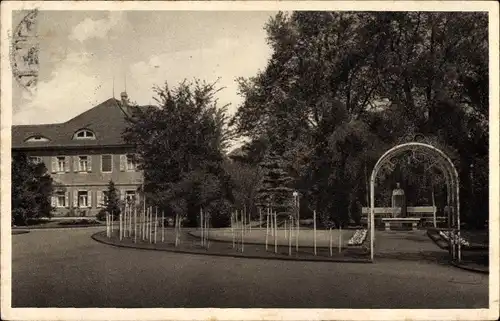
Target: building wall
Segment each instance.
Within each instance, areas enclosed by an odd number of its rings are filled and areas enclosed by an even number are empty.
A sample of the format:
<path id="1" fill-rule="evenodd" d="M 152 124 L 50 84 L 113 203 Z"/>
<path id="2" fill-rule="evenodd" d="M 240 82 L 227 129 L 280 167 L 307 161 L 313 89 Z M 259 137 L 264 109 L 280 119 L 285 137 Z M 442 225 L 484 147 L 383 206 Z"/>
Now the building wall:
<path id="1" fill-rule="evenodd" d="M 124 155 L 130 153 L 131 149 L 121 148 L 94 148 L 90 149 L 80 149 L 76 150 L 66 149 L 61 149 L 56 151 L 48 150 L 42 150 L 26 152 L 27 156 L 32 157 L 40 157 L 54 180 L 55 192 L 60 192 L 65 194 L 65 203 L 63 207 L 57 207 L 53 214 L 55 216 L 94 216 L 101 210 L 102 192 L 105 191 L 110 180 L 114 182 L 116 187 L 120 192 L 120 196 L 123 200 L 126 191 L 136 191 L 143 182 L 143 176 L 141 171 L 124 169 Z M 78 193 L 78 191 L 87 191 L 90 203 L 88 207 L 80 207 L 76 201 Z M 101 166 L 102 155 L 112 155 L 112 172 L 103 172 Z M 90 167 L 88 171 L 84 172 L 78 172 L 78 156 L 88 156 Z M 54 158 L 65 156 L 66 167 L 63 173 L 56 172 L 54 166 Z M 57 206 L 57 202 L 53 199 L 53 206 Z"/>

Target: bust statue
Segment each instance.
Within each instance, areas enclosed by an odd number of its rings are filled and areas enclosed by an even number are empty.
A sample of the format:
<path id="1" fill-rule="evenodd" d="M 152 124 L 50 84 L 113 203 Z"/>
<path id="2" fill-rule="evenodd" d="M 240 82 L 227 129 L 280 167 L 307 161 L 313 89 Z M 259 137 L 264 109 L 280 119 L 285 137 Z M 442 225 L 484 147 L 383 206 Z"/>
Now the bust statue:
<path id="1" fill-rule="evenodd" d="M 392 193 L 392 208 L 402 209 L 401 210 L 400 212 L 396 210 L 393 213 L 393 217 L 406 217 L 405 191 L 401 188 L 399 181 Z"/>

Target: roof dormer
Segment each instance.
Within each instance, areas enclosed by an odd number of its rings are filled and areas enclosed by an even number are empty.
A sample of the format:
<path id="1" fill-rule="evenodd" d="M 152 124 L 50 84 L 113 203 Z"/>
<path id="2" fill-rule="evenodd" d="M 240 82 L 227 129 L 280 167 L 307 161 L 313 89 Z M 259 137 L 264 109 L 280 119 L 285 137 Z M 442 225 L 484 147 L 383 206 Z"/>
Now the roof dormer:
<path id="1" fill-rule="evenodd" d="M 51 140 L 41 135 L 34 135 L 29 137 L 24 141 L 29 143 L 34 142 L 47 142 Z"/>
<path id="2" fill-rule="evenodd" d="M 73 139 L 81 140 L 79 139 L 86 140 L 94 140 L 96 137 L 93 131 L 92 131 L 88 129 L 80 129 L 73 135 Z"/>

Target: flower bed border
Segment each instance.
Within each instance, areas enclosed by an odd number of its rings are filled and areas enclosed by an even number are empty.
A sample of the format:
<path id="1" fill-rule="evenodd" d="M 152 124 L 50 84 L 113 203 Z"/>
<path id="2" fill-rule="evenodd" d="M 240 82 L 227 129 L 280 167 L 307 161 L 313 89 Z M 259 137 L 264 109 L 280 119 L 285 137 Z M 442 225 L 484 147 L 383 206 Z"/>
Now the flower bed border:
<path id="1" fill-rule="evenodd" d="M 173 247 L 165 248 L 161 248 L 155 247 L 155 244 L 146 243 L 146 244 L 125 243 L 115 242 L 112 238 L 111 240 L 106 237 L 106 231 L 95 232 L 91 237 L 92 239 L 100 243 L 118 247 L 135 249 L 140 250 L 162 251 L 166 252 L 184 254 L 201 255 L 221 257 L 228 257 L 252 259 L 277 260 L 288 261 L 324 262 L 335 263 L 373 263 L 369 258 L 365 259 L 361 258 L 330 258 L 317 256 L 317 257 L 276 256 L 268 255 L 259 255 L 237 252 L 226 253 L 218 252 L 210 252 L 205 249 L 182 249 Z M 226 241 L 210 240 L 214 242 L 227 243 Z M 263 244 L 253 244 L 261 246 Z"/>
<path id="2" fill-rule="evenodd" d="M 364 244 L 367 239 L 368 234 L 368 230 L 366 229 L 356 229 L 352 237 L 348 240 L 347 245 L 348 243 L 348 247 L 363 247 Z M 356 236 L 359 233 L 363 234 L 362 235 L 361 240 L 354 243 L 354 240 Z M 352 245 L 351 243 L 352 240 Z"/>

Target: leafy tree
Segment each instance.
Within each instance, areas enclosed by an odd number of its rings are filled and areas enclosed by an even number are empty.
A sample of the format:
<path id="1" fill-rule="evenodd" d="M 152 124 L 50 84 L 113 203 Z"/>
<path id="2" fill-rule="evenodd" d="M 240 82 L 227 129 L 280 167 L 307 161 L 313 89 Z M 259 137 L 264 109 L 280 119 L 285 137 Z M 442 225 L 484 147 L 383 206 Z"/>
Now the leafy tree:
<path id="1" fill-rule="evenodd" d="M 225 167 L 227 172 L 230 176 L 232 184 L 232 192 L 234 199 L 234 203 L 233 205 L 239 209 L 243 209 L 245 207 L 252 217 L 257 217 L 259 209 L 255 201 L 260 183 L 262 178 L 262 174 L 260 168 L 255 164 L 251 164 L 246 162 L 247 153 L 236 157 L 231 157 L 233 161 L 226 162 Z"/>
<path id="2" fill-rule="evenodd" d="M 289 153 L 301 159 L 295 169 L 289 168 L 289 175 L 301 177 L 292 183 L 310 191 L 317 208 L 340 221 L 345 221 L 360 201 L 366 204 L 366 180 L 377 158 L 389 148 L 402 141 L 403 137 L 422 134 L 452 153 L 456 151 L 454 158 L 460 175 L 460 190 L 464 217 L 480 223 L 487 217 L 486 200 L 487 190 L 478 186 L 488 186 L 487 175 L 483 175 L 488 149 L 488 51 L 487 14 L 475 12 L 466 13 L 434 12 L 294 12 L 289 14 L 279 13 L 265 26 L 273 53 L 266 68 L 251 79 L 240 79 L 240 94 L 245 98 L 232 121 L 239 133 L 255 141 L 265 137 L 268 141 L 267 148 L 281 155 Z M 408 183 L 408 187 L 428 184 L 416 171 L 414 175 L 400 174 L 408 170 L 418 170 L 403 164 L 398 170 L 400 178 L 419 179 Z M 415 202 L 423 202 L 426 197 L 422 193 Z"/>
<path id="3" fill-rule="evenodd" d="M 124 134 L 125 140 L 134 146 L 138 153 L 137 161 L 140 169 L 144 171 L 145 180 L 144 189 L 147 196 L 153 203 L 164 208 L 169 214 L 178 213 L 187 218 L 189 224 L 196 224 L 200 209 L 223 199 L 231 200 L 230 179 L 223 167 L 224 157 L 230 135 L 226 122 L 226 108 L 218 106 L 215 96 L 219 89 L 213 84 L 196 81 L 192 83 L 182 82 L 177 88 L 171 89 L 167 86 L 155 88 L 157 107 L 149 108 L 135 108 L 128 127 Z"/>
<path id="4" fill-rule="evenodd" d="M 14 153 L 12 159 L 12 223 L 15 225 L 26 225 L 29 220 L 44 217 L 50 217 L 53 209 L 51 205 L 51 198 L 54 188 L 52 179 L 48 173 L 44 163 L 33 163 L 24 153 Z"/>

